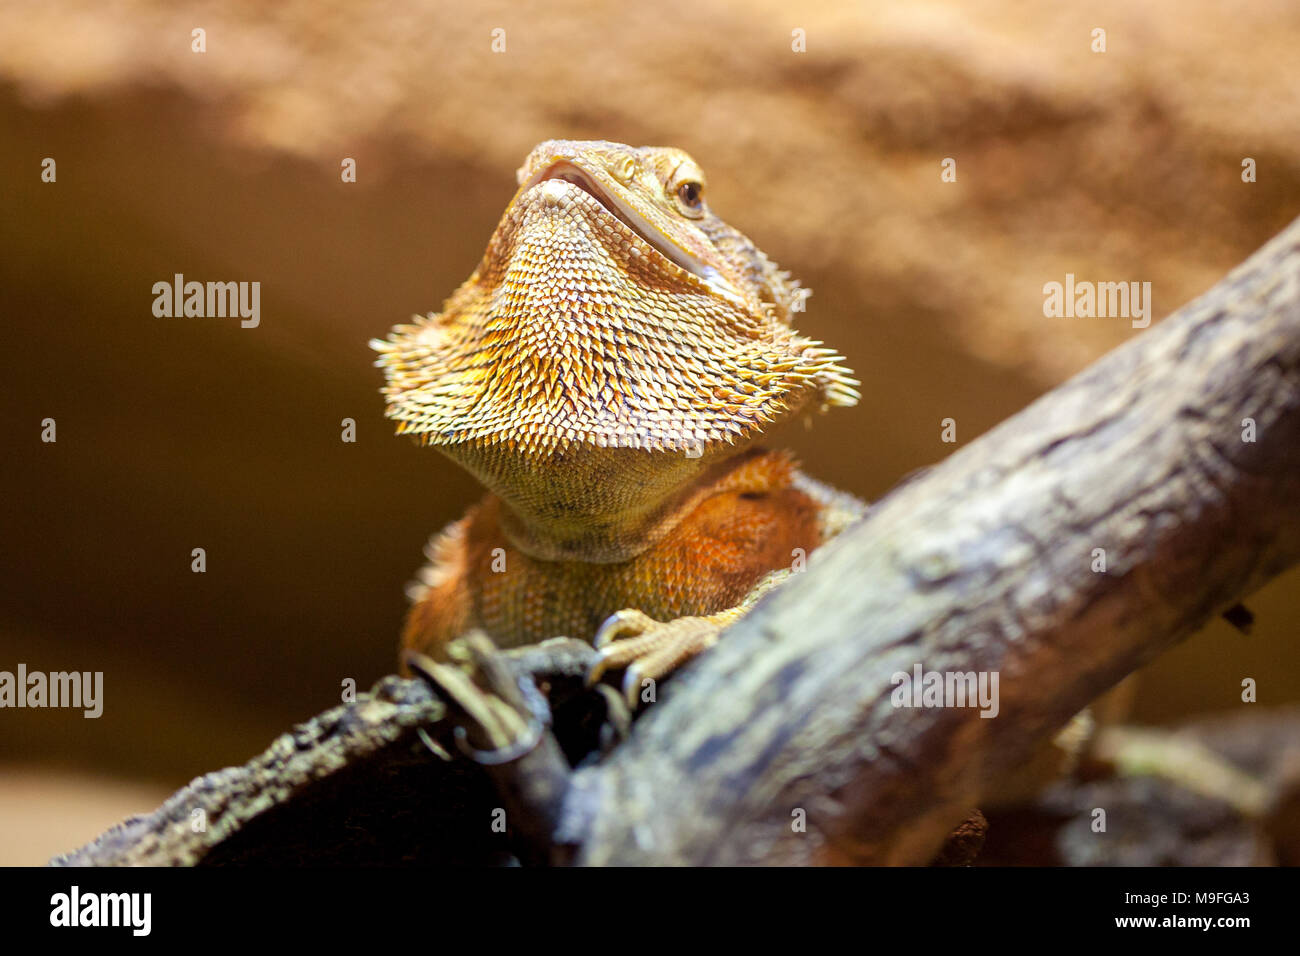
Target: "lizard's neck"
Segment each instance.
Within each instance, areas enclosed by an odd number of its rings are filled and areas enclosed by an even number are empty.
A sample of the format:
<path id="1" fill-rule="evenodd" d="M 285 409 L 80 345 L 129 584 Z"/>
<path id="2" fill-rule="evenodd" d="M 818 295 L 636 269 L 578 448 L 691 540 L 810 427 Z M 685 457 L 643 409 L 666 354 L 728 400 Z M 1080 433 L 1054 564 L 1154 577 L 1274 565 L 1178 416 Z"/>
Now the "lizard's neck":
<path id="1" fill-rule="evenodd" d="M 731 469 L 750 454 L 737 455 L 738 447 L 726 446 L 692 459 L 684 453 L 574 444 L 543 455 L 523 455 L 502 445 L 458 445 L 441 449 L 482 481 L 503 502 L 502 529 L 515 547 L 537 559 L 610 563 L 628 560 L 663 539 L 696 504 L 718 475 Z"/>

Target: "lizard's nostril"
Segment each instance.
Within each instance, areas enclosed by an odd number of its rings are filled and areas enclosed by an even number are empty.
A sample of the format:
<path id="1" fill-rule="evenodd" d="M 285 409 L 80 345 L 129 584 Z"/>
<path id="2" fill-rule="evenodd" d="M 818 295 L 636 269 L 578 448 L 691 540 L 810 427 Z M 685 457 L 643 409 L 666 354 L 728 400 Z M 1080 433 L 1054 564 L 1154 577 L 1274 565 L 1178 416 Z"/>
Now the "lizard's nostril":
<path id="1" fill-rule="evenodd" d="M 622 160 L 611 165 L 610 169 L 611 173 L 625 185 L 629 184 L 635 175 L 636 169 L 636 162 L 629 157 L 624 157 Z"/>

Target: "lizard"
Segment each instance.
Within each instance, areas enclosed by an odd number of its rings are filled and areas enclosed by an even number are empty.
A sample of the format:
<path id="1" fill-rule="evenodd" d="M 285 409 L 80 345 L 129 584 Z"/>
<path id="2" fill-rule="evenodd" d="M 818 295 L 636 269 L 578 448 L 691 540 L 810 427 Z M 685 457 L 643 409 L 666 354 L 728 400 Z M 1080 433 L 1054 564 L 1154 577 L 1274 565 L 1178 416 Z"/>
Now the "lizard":
<path id="1" fill-rule="evenodd" d="M 488 494 L 426 545 L 427 563 L 407 592 L 412 602 L 402 633 L 402 647 L 441 658 L 448 642 L 475 627 L 506 649 L 562 636 L 591 642 L 599 652 L 587 682 L 622 669 L 624 694 L 633 708 L 644 681 L 658 680 L 704 650 L 811 552 L 864 512 L 865 504 L 802 473 L 792 455 L 755 444 L 766 426 L 792 416 L 857 403 L 859 385 L 839 354 L 791 327 L 811 292 L 709 209 L 701 166 L 681 149 L 553 139 L 535 147 L 517 173 L 518 185 L 477 267 L 438 312 L 416 317 L 371 343 L 385 376 L 386 413 L 400 433 L 437 448 L 480 480 Z"/>

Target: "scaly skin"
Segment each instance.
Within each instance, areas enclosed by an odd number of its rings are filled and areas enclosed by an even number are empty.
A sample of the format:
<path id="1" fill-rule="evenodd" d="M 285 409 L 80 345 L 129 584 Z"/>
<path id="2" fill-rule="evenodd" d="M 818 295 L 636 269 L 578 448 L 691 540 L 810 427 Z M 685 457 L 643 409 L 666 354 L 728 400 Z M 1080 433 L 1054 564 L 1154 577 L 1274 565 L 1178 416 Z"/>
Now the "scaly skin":
<path id="1" fill-rule="evenodd" d="M 477 626 L 507 648 L 562 635 L 595 642 L 603 656 L 592 676 L 629 664 L 624 687 L 634 697 L 642 678 L 662 676 L 703 649 L 796 563 L 863 509 L 859 502 L 800 475 L 788 455 L 749 447 L 764 425 L 797 412 L 856 403 L 856 383 L 833 352 L 795 333 L 789 322 L 809 294 L 703 203 L 704 174 L 686 153 L 672 148 L 635 148 L 607 142 L 548 141 L 535 148 L 518 175 L 520 185 L 476 270 L 437 313 L 394 328 L 387 340 L 373 342 L 386 375 L 387 414 L 402 432 L 438 448 L 476 475 L 491 492 L 463 518 L 432 539 L 404 632 L 403 645 L 438 657 L 446 642 Z"/>

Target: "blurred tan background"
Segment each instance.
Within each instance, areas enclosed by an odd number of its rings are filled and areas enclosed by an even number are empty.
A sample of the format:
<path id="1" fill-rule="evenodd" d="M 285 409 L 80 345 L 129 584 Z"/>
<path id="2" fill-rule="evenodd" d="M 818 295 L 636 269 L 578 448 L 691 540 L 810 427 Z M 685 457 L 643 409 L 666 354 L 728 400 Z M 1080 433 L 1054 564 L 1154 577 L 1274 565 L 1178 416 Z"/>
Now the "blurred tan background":
<path id="1" fill-rule="evenodd" d="M 0 669 L 104 671 L 105 712 L 97 721 L 63 710 L 0 710 L 0 863 L 42 863 L 206 771 L 248 759 L 287 726 L 336 703 L 345 677 L 363 687 L 393 668 L 405 583 L 420 564 L 423 541 L 479 495 L 474 483 L 437 455 L 391 435 L 367 341 L 413 313 L 434 310 L 475 267 L 529 149 L 544 138 L 594 138 L 687 148 L 706 168 L 712 208 L 815 291 L 799 328 L 841 350 L 864 383 L 862 403 L 781 435 L 815 475 L 868 498 L 951 450 L 939 440 L 941 418 L 954 416 L 963 444 L 1135 333 L 1125 319 L 1044 319 L 1042 285 L 1072 271 L 1079 279 L 1152 282 L 1156 319 L 1196 296 L 1300 213 L 1300 4 L 964 2 L 823 4 L 806 10 L 769 2 L 550 3 L 193 3 L 18 0 L 0 7 L 0 311 L 4 446 Z M 1151 723 L 1238 709 L 1241 677 L 1259 680 L 1261 708 L 1299 700 L 1300 572 L 1292 571 L 1253 598 L 1257 628 L 1246 638 L 1219 621 L 1150 668 L 1137 694 L 1135 719 Z M 154 318 L 152 285 L 178 273 L 200 281 L 261 281 L 261 327 L 242 330 L 236 319 Z M 358 443 L 339 442 L 342 418 L 357 419 Z M 342 158 L 356 158 L 359 182 L 339 182 Z M 58 444 L 39 441 L 44 417 L 58 420 Z M 208 573 L 190 573 L 193 547 L 207 549 Z M 57 160 L 57 183 L 40 182 L 43 158 Z M 1242 158 L 1257 161 L 1258 182 L 1241 182 Z M 943 158 L 957 160 L 957 182 L 940 182 Z M 191 52 L 193 28 L 206 30 L 206 53 Z M 806 31 L 806 53 L 791 51 L 793 30 Z M 1096 27 L 1106 30 L 1106 53 L 1091 51 Z M 492 52 L 493 29 L 504 28 L 505 52 Z"/>

